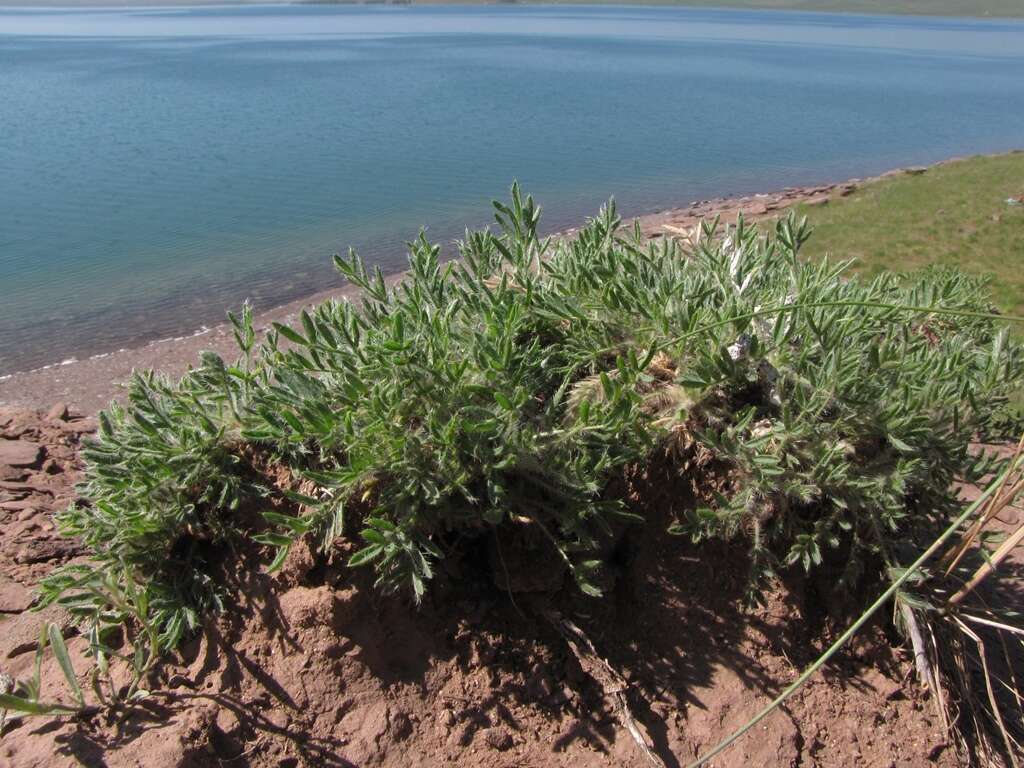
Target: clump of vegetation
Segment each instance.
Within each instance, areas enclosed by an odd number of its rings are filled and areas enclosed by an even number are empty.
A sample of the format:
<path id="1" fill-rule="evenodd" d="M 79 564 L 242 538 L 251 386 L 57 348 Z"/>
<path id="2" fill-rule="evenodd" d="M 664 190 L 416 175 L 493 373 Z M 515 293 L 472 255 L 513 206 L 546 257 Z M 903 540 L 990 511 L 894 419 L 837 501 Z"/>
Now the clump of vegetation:
<path id="1" fill-rule="evenodd" d="M 362 292 L 359 304 L 331 300 L 301 315 L 301 327 L 276 326 L 259 342 L 248 310 L 232 318 L 241 355 L 231 364 L 210 353 L 178 383 L 147 373 L 133 377 L 126 406 L 111 406 L 87 457 L 86 501 L 62 513 L 62 529 L 92 547 L 93 564 L 56 572 L 44 585 L 46 600 L 62 602 L 88 622 L 94 654 L 106 665 L 109 632 L 125 625 L 136 642 L 131 661 L 140 677 L 219 601 L 211 569 L 220 546 L 241 540 L 265 547 L 276 568 L 299 537 L 313 537 L 326 552 L 339 537 L 359 541 L 349 565 L 373 567 L 380 587 L 423 597 L 436 564 L 455 542 L 504 527 L 537 530 L 585 593 L 599 594 L 600 544 L 617 520 L 633 518 L 609 489 L 624 469 L 668 448 L 709 451 L 729 474 L 729 490 L 676 524 L 674 531 L 694 538 L 747 536 L 751 546 L 752 594 L 783 566 L 813 569 L 830 549 L 843 554 L 848 582 L 876 555 L 898 564 L 897 544 L 921 524 L 944 520 L 955 507 L 950 488 L 954 478 L 977 479 L 992 465 L 969 449 L 970 438 L 1002 420 L 1004 405 L 1024 377 L 1022 350 L 993 317 L 983 280 L 942 268 L 910 276 L 848 277 L 848 263 L 804 262 L 798 256 L 810 230 L 791 216 L 766 235 L 744 224 L 704 223 L 690 242 L 645 241 L 638 230 L 624 228 L 611 203 L 573 238 L 541 239 L 539 208 L 514 187 L 510 205 L 495 204 L 498 230 L 467 233 L 458 260 L 442 264 L 439 247 L 421 237 L 411 245 L 409 274 L 394 286 L 351 254 L 336 266 Z"/>

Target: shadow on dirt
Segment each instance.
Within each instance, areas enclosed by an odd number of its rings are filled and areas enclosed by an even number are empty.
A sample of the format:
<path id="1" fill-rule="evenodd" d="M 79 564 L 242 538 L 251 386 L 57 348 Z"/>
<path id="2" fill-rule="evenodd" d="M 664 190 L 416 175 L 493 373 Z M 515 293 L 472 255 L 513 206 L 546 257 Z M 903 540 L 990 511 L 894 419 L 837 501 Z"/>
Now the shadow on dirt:
<path id="1" fill-rule="evenodd" d="M 460 558 L 442 567 L 421 607 L 374 590 L 371 573 L 343 566 L 352 550 L 342 545 L 326 563 L 304 547 L 296 547 L 279 575 L 266 575 L 261 552 L 235 553 L 219 565 L 226 610 L 162 668 L 154 697 L 119 721 L 83 723 L 54 733 L 59 752 L 89 766 L 120 765 L 133 758 L 153 764 L 156 745 L 168 745 L 179 766 L 405 765 L 409 748 L 436 764 L 463 762 L 474 749 L 510 754 L 506 764 L 521 764 L 512 755 L 548 755 L 550 764 L 567 765 L 594 755 L 632 765 L 644 764 L 599 684 L 587 675 L 564 639 L 545 617 L 553 610 L 569 618 L 587 634 L 601 656 L 629 682 L 628 703 L 657 753 L 668 767 L 684 764 L 749 716 L 819 654 L 836 628 L 844 627 L 858 598 L 845 605 L 832 599 L 827 575 L 812 582 L 793 574 L 755 610 L 744 606 L 749 561 L 743 543 L 703 542 L 698 547 L 666 530 L 706 493 L 716 491 L 713 472 L 703 476 L 709 487 L 681 486 L 670 477 L 647 477 L 631 486 L 632 508 L 648 522 L 630 527 L 609 554 L 605 598 L 588 598 L 572 588 L 548 593 L 513 593 L 498 587 L 485 539 L 461 543 Z M 876 625 L 860 648 L 842 656 L 825 671 L 831 683 L 854 690 L 868 688 L 856 676 L 868 666 L 900 671 L 883 632 Z M 800 718 L 784 708 L 749 759 L 782 762 L 797 758 L 806 746 Z"/>

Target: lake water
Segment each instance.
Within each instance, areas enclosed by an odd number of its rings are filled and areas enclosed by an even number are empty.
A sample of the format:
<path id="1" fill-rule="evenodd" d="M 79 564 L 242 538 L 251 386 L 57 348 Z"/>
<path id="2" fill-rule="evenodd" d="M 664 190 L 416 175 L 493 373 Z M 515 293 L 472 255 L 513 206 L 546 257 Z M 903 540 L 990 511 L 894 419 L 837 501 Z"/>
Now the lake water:
<path id="1" fill-rule="evenodd" d="M 630 7 L 486 6 L 476 7 L 265 6 L 118 10 L 0 10 L 0 374 L 185 333 L 217 320 L 248 296 L 264 308 L 338 284 L 328 256 L 353 244 L 370 261 L 394 270 L 404 263 L 403 244 L 423 226 L 444 243 L 490 218 L 489 203 L 516 178 L 544 204 L 548 230 L 576 223 L 612 194 L 626 213 L 639 213 L 712 196 L 847 178 L 968 153 L 1024 147 L 1024 24 L 1017 22 Z"/>

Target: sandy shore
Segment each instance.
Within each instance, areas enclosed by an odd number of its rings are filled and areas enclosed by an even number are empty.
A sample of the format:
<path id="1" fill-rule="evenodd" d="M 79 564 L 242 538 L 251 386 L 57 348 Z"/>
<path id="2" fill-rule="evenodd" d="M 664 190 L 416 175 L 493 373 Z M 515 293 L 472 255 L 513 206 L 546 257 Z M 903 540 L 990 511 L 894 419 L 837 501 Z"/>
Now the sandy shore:
<path id="1" fill-rule="evenodd" d="M 123 384 L 134 370 L 152 369 L 174 376 L 180 375 L 196 361 L 201 351 L 210 350 L 230 359 L 235 356 L 236 348 L 230 326 L 225 323 L 190 336 L 154 341 L 142 347 L 117 351 L 82 360 L 71 360 L 31 371 L 0 376 L 0 406 L 47 408 L 56 403 L 63 403 L 83 414 L 94 414 L 123 392 Z M 741 211 L 748 220 L 773 219 L 795 204 L 822 205 L 835 198 L 851 194 L 857 187 L 891 175 L 924 172 L 923 167 L 894 170 L 876 177 L 808 187 L 788 188 L 772 193 L 698 201 L 686 206 L 638 216 L 643 233 L 652 238 L 669 236 L 694 225 L 699 219 L 720 215 L 725 222 L 734 221 Z M 351 287 L 324 292 L 256 314 L 257 330 L 266 330 L 272 322 L 293 323 L 302 309 L 327 299 L 353 295 Z M 390 278 L 396 281 L 402 278 L 399 272 Z"/>

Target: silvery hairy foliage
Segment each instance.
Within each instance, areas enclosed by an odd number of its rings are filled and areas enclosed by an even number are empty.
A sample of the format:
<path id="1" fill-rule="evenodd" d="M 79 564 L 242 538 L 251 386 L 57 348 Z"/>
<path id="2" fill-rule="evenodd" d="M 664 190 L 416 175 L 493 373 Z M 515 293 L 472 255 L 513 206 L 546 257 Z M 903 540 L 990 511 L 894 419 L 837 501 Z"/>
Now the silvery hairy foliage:
<path id="1" fill-rule="evenodd" d="M 843 558 L 845 581 L 854 580 L 870 556 L 889 557 L 914 528 L 949 514 L 952 481 L 989 472 L 992 462 L 970 449 L 971 439 L 1002 417 L 1024 374 L 1021 349 L 993 315 L 983 280 L 945 269 L 865 279 L 851 275 L 848 262 L 802 262 L 798 253 L 810 230 L 791 216 L 764 234 L 746 224 L 703 223 L 688 242 L 645 238 L 623 225 L 611 203 L 573 237 L 541 238 L 539 208 L 514 187 L 509 205 L 495 203 L 496 229 L 467 233 L 453 262 L 422 235 L 410 245 L 409 273 L 397 283 L 366 267 L 355 254 L 335 259 L 339 272 L 360 291 L 358 300 L 329 300 L 258 339 L 249 310 L 232 319 L 240 353 L 232 363 L 209 353 L 179 382 L 146 372 L 133 377 L 126 405 L 111 405 L 87 454 L 86 500 L 61 515 L 62 528 L 91 547 L 93 564 L 58 571 L 43 587 L 48 601 L 61 601 L 88 622 L 98 655 L 111 628 L 127 624 L 142 647 L 138 667 L 196 626 L 202 611 L 220 608 L 212 569 L 220 547 L 245 542 L 265 549 L 277 568 L 298 538 L 309 537 L 327 554 L 342 540 L 356 546 L 349 565 L 374 568 L 380 587 L 422 597 L 438 564 L 455 542 L 505 526 L 536 529 L 586 593 L 599 594 L 600 540 L 622 520 L 643 524 L 609 489 L 627 466 L 699 449 L 712 457 L 727 481 L 713 501 L 689 511 L 671 530 L 694 540 L 741 537 L 749 542 L 753 593 L 781 567 L 814 568 L 830 550 Z"/>

